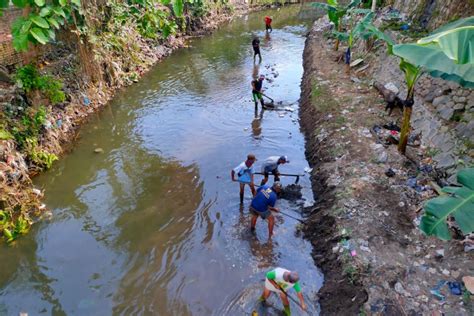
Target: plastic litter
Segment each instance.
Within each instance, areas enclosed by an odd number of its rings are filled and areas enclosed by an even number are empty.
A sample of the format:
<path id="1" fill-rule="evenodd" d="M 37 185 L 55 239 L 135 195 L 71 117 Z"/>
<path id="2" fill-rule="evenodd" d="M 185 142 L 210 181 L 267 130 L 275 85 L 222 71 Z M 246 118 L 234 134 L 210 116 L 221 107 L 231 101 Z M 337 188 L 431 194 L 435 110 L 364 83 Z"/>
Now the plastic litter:
<path id="1" fill-rule="evenodd" d="M 448 286 L 451 292 L 451 294 L 456 295 L 462 295 L 462 287 L 460 283 L 461 282 L 447 282 Z"/>
<path id="2" fill-rule="evenodd" d="M 395 176 L 395 173 L 393 169 L 391 168 L 389 168 L 385 173 L 385 174 L 387 177 L 391 177 Z"/>
<path id="3" fill-rule="evenodd" d="M 83 97 L 83 102 L 84 106 L 89 106 L 91 102 L 89 98 L 86 96 Z"/>
<path id="4" fill-rule="evenodd" d="M 466 288 L 470 293 L 474 294 L 474 277 L 470 276 L 464 276 L 462 279 L 463 282 Z"/>
<path id="5" fill-rule="evenodd" d="M 430 290 L 430 293 L 436 298 L 441 301 L 443 301 L 445 300 L 445 296 L 440 292 L 441 288 L 448 282 L 443 280 L 442 280 L 437 283 L 437 284 L 434 288 Z"/>

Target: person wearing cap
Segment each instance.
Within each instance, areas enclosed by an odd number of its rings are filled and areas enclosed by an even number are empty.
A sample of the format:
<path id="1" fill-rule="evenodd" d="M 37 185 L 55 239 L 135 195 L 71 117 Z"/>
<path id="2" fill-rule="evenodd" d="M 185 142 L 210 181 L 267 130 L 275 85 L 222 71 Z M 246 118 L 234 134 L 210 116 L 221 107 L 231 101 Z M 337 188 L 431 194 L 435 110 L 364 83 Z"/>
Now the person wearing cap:
<path id="1" fill-rule="evenodd" d="M 261 182 L 261 185 L 265 185 L 267 182 L 269 177 L 269 173 L 274 175 L 274 181 L 280 181 L 279 175 L 280 175 L 278 168 L 278 166 L 282 164 L 289 163 L 288 157 L 286 156 L 270 156 L 263 162 L 262 167 L 262 172 L 264 176 L 264 177 Z"/>
<path id="2" fill-rule="evenodd" d="M 284 308 L 285 315 L 289 316 L 291 315 L 289 302 L 287 294 L 288 290 L 293 288 L 297 294 L 302 309 L 306 311 L 307 309 L 301 290 L 301 287 L 299 281 L 299 276 L 297 272 L 278 267 L 277 268 L 266 273 L 264 291 L 261 297 L 260 296 L 260 301 L 265 301 L 270 296 L 272 292 L 278 293 L 282 301 Z"/>
<path id="3" fill-rule="evenodd" d="M 240 184 L 240 203 L 243 204 L 244 192 L 245 184 L 249 185 L 253 196 L 255 196 L 256 192 L 254 184 L 254 172 L 253 165 L 257 159 L 254 154 L 248 154 L 247 159 L 236 167 L 231 171 L 231 177 L 232 181 L 238 181 Z M 234 176 L 237 175 L 237 178 Z"/>
<path id="4" fill-rule="evenodd" d="M 255 231 L 256 223 L 259 216 L 263 219 L 268 221 L 269 238 L 271 238 L 273 234 L 273 229 L 275 221 L 271 211 L 278 213 L 279 209 L 275 207 L 278 195 L 281 191 L 282 186 L 279 182 L 275 182 L 272 187 L 266 186 L 264 185 L 258 188 L 256 194 L 251 203 L 249 210 L 251 214 L 251 232 Z"/>
<path id="5" fill-rule="evenodd" d="M 259 76 L 259 77 L 251 82 L 252 90 L 253 101 L 254 101 L 256 111 L 258 108 L 258 102 L 259 100 L 262 106 L 262 110 L 264 108 L 265 104 L 264 105 L 262 86 L 263 88 L 263 82 L 265 78 L 264 74 Z"/>
<path id="6" fill-rule="evenodd" d="M 272 32 L 272 27 L 271 25 L 272 21 L 272 17 L 269 16 L 265 16 L 264 21 L 265 19 L 266 32 Z"/>
<path id="7" fill-rule="evenodd" d="M 254 37 L 254 39 L 252 41 L 252 46 L 254 53 L 254 62 L 257 55 L 259 56 L 259 62 L 263 61 L 262 60 L 261 54 L 260 51 L 260 41 L 258 37 Z"/>

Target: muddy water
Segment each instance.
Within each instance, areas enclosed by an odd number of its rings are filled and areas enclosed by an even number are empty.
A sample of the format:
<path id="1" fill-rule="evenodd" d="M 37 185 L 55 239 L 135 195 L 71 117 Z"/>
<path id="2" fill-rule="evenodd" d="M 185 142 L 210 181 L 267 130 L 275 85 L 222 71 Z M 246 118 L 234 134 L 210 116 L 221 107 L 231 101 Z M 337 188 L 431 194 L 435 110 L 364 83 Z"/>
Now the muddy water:
<path id="1" fill-rule="evenodd" d="M 316 294 L 322 282 L 322 275 L 313 265 L 310 245 L 296 234 L 298 221 L 278 215 L 274 238 L 269 242 L 266 224 L 259 220 L 256 236 L 249 232 L 248 209 L 251 197 L 247 190 L 243 209 L 239 206 L 238 185 L 230 181 L 230 170 L 242 161 L 248 152 L 254 152 L 259 159 L 257 166 L 269 155 L 287 154 L 292 162 L 280 168 L 282 172 L 302 173 L 307 164 L 304 155 L 304 142 L 297 119 L 302 71 L 302 51 L 309 21 L 301 18 L 299 5 L 277 11 L 256 13 L 236 19 L 210 36 L 191 41 L 191 47 L 178 51 L 161 63 L 138 83 L 120 92 L 108 106 L 80 131 L 80 139 L 74 151 L 55 165 L 52 170 L 36 179 L 36 184 L 46 190 L 46 202 L 54 217 L 34 226 L 32 232 L 8 249 L 3 244 L 0 253 L 0 314 L 15 315 L 22 310 L 37 315 L 250 315 L 261 292 L 265 272 L 277 266 L 299 271 L 303 290 L 312 315 L 317 314 Z M 250 81 L 254 71 L 265 74 L 274 81 L 264 83 L 268 95 L 295 111 L 268 111 L 255 113 L 250 93 Z M 309 203 L 313 200 L 307 175 L 301 179 L 304 200 L 297 202 L 279 201 L 279 208 L 299 218 L 298 204 Z M 258 69 L 254 67 L 250 45 L 253 35 L 261 36 L 263 61 Z M 266 13 L 274 16 L 274 30 L 269 37 L 261 30 Z M 265 313 L 279 316 L 280 303 L 275 295 Z M 93 152 L 97 146 L 105 150 L 101 155 Z M 294 315 L 304 314 L 293 304 Z M 283 178 L 284 184 L 290 184 L 295 179 Z"/>

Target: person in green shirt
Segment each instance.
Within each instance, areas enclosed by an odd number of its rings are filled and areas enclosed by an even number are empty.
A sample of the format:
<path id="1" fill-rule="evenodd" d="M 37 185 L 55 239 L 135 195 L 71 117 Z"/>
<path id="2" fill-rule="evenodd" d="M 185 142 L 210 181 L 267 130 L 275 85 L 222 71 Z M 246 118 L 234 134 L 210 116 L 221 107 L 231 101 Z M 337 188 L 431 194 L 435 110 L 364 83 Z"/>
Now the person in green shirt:
<path id="1" fill-rule="evenodd" d="M 293 271 L 278 267 L 276 269 L 269 271 L 266 275 L 264 290 L 263 294 L 260 298 L 261 301 L 265 301 L 270 295 L 273 292 L 279 293 L 281 299 L 284 306 L 285 315 L 290 316 L 291 314 L 287 291 L 293 288 L 296 292 L 302 309 L 306 311 L 307 309 L 301 290 L 298 273 Z"/>

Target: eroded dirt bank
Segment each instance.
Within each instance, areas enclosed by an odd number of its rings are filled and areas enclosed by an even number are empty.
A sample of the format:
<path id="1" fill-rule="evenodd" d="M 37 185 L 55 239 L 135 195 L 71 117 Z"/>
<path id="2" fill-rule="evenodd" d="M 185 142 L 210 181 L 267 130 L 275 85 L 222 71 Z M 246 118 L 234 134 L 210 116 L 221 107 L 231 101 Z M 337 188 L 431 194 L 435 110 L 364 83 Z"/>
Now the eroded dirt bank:
<path id="1" fill-rule="evenodd" d="M 0 139 L 0 209 L 5 211 L 9 225 L 0 227 L 1 229 L 15 226 L 20 217 L 27 227 L 44 215 L 46 209 L 42 202 L 42 192 L 34 188 L 31 177 L 41 172 L 46 167 L 32 158 L 32 152 L 43 152 L 53 155 L 61 156 L 71 149 L 79 135 L 78 128 L 111 99 L 116 91 L 134 83 L 154 65 L 168 56 L 175 50 L 186 46 L 187 40 L 193 37 L 209 34 L 221 24 L 243 14 L 267 7 L 263 5 L 252 6 L 240 5 L 233 11 L 229 9 L 218 9 L 210 11 L 206 16 L 199 18 L 188 18 L 186 31 L 170 37 L 162 42 L 148 41 L 141 37 L 133 38 L 136 50 L 121 54 L 101 48 L 86 53 L 101 61 L 91 65 L 95 67 L 91 72 L 98 77 L 94 81 L 86 75 L 87 69 L 81 62 L 81 50 L 77 45 L 75 37 L 69 34 L 49 51 L 36 60 L 42 74 L 50 74 L 64 83 L 63 89 L 67 100 L 57 105 L 45 105 L 45 119 L 38 128 L 37 143 L 32 149 L 21 149 L 11 135 Z M 9 119 L 14 124 L 22 119 L 28 111 L 38 111 L 39 105 L 45 104 L 44 97 L 32 94 L 28 96 L 12 79 L 10 83 L 0 81 L 0 109 L 2 109 L 2 128 L 7 129 Z M 14 238 L 27 231 L 27 228 L 14 233 Z M 91 151 L 102 152 L 102 148 L 91 148 Z M 134 37 L 133 33 L 120 34 Z M 12 239 L 5 236 L 6 241 Z M 13 77 L 15 72 L 11 68 Z M 0 219 L 4 220 L 3 214 Z"/>
<path id="2" fill-rule="evenodd" d="M 312 175 L 313 190 L 318 198 L 318 204 L 307 210 L 308 219 L 304 228 L 305 235 L 313 244 L 313 258 L 325 275 L 325 283 L 320 292 L 320 302 L 323 315 L 356 315 L 360 313 L 374 315 L 425 315 L 429 314 L 472 315 L 473 309 L 472 299 L 469 294 L 453 295 L 445 282 L 461 282 L 462 277 L 474 274 L 473 252 L 465 252 L 463 243 L 459 240 L 444 242 L 424 236 L 416 227 L 422 211 L 422 202 L 436 194 L 429 182 L 437 179 L 438 175 L 423 171 L 423 153 L 419 152 L 409 159 L 398 154 L 396 147 L 388 145 L 381 141 L 373 130 L 374 125 L 381 126 L 399 118 L 400 114 L 387 115 L 384 111 L 384 104 L 376 92 L 369 84 L 371 67 L 364 72 L 345 75 L 342 64 L 336 62 L 340 53 L 332 51 L 332 43 L 323 36 L 329 25 L 321 19 L 315 24 L 308 36 L 304 53 L 304 72 L 301 101 L 301 125 L 306 137 L 306 156 L 313 170 Z M 422 189 L 409 187 L 407 180 L 414 177 L 424 185 Z M 433 295 L 433 290 L 441 295 Z"/>

